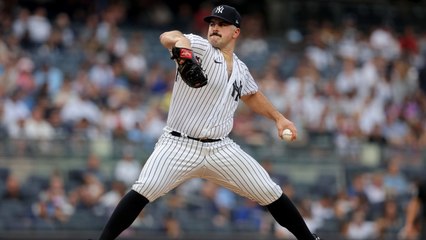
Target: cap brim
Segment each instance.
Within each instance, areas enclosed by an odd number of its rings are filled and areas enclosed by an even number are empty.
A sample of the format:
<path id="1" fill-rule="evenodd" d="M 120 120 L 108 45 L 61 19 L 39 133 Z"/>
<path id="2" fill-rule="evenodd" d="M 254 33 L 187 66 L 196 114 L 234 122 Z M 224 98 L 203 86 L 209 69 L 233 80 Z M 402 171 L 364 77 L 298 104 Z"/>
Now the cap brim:
<path id="1" fill-rule="evenodd" d="M 232 25 L 237 26 L 231 22 L 230 22 L 226 19 L 222 17 L 213 15 L 211 15 L 204 18 L 204 20 L 205 22 L 210 23 L 211 21 L 211 19 L 215 18 L 220 19 Z M 238 25 L 237 27 L 239 27 Z"/>

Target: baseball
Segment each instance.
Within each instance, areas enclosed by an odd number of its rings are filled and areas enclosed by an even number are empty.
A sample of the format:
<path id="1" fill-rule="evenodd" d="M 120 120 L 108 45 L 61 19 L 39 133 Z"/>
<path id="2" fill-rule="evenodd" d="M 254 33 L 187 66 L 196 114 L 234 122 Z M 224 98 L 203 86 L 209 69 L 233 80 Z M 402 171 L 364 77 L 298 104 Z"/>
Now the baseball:
<path id="1" fill-rule="evenodd" d="M 282 133 L 282 139 L 286 141 L 291 141 L 292 139 L 293 134 L 291 130 L 289 129 L 284 129 Z"/>

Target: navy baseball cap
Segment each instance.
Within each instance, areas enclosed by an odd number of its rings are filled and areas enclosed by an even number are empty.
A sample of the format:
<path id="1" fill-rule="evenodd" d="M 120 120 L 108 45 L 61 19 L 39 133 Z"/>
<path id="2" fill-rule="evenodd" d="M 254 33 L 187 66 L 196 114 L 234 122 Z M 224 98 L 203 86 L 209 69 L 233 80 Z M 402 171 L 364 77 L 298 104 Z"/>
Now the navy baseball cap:
<path id="1" fill-rule="evenodd" d="M 212 10 L 211 15 L 204 18 L 204 22 L 205 21 L 209 23 L 210 22 L 212 18 L 218 18 L 223 20 L 239 28 L 240 28 L 241 21 L 241 17 L 238 11 L 233 7 L 226 5 L 219 5 Z"/>

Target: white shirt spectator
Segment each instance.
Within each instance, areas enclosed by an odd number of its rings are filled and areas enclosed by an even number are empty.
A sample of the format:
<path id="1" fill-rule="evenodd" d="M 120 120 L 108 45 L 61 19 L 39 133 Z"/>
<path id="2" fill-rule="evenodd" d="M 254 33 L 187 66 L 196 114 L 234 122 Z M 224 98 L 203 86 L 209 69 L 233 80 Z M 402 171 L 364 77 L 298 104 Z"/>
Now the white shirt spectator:
<path id="1" fill-rule="evenodd" d="M 15 19 L 12 25 L 13 34 L 19 39 L 22 39 L 28 30 L 28 23 L 30 15 L 30 13 L 28 9 L 22 8 L 19 13 L 18 18 Z"/>
<path id="2" fill-rule="evenodd" d="M 129 104 L 122 109 L 119 114 L 120 119 L 121 123 L 126 130 L 129 130 L 133 128 L 137 122 L 141 122 L 145 117 L 146 113 L 143 111 L 142 107 L 137 100 L 130 100 Z"/>
<path id="3" fill-rule="evenodd" d="M 12 98 L 10 99 L 6 99 L 4 103 L 3 114 L 3 122 L 6 127 L 12 124 L 15 124 L 18 119 L 25 119 L 30 116 L 30 111 L 27 105 L 21 100 L 19 96 L 12 96 Z M 21 94 L 19 93 L 14 93 L 17 94 Z"/>
<path id="4" fill-rule="evenodd" d="M 347 231 L 347 238 L 353 240 L 364 240 L 375 239 L 374 237 L 376 234 L 376 227 L 374 223 L 375 222 L 368 221 L 364 221 L 358 224 L 352 223 L 349 224 Z"/>
<path id="5" fill-rule="evenodd" d="M 62 38 L 62 42 L 64 46 L 69 47 L 73 45 L 75 39 L 75 35 L 71 27 L 70 21 L 69 17 L 67 13 L 62 12 L 58 14 L 55 20 L 55 27 L 61 32 Z"/>
<path id="6" fill-rule="evenodd" d="M 307 96 L 303 98 L 302 103 L 302 107 L 304 122 L 309 129 L 319 129 L 322 122 L 322 118 L 327 105 L 325 98 L 324 98 L 319 95 L 315 95 L 311 96 Z"/>
<path id="7" fill-rule="evenodd" d="M 317 46 L 308 46 L 305 51 L 307 58 L 314 64 L 317 70 L 322 71 L 326 70 L 327 68 L 333 64 L 334 64 L 334 58 L 331 53 L 331 52 Z"/>
<path id="8" fill-rule="evenodd" d="M 351 59 L 345 59 L 343 62 L 343 70 L 339 72 L 337 76 L 336 77 L 336 89 L 340 94 L 344 94 L 350 92 L 354 90 L 358 90 L 360 83 L 361 82 L 362 82 L 360 73 L 356 66 L 355 60 Z"/>
<path id="9" fill-rule="evenodd" d="M 147 62 L 145 56 L 142 54 L 139 46 L 135 46 L 135 44 L 132 44 L 129 49 L 128 52 L 124 55 L 123 59 L 123 63 L 124 69 L 127 73 L 138 76 L 139 77 L 146 73 L 147 69 Z"/>
<path id="10" fill-rule="evenodd" d="M 121 33 L 119 28 L 113 28 L 111 35 L 109 39 L 108 47 L 113 54 L 118 57 L 123 57 L 125 53 L 126 53 L 128 49 L 128 45 L 127 40 Z"/>
<path id="11" fill-rule="evenodd" d="M 384 66 L 381 64 L 384 64 L 384 59 L 380 57 L 376 57 L 364 63 L 360 70 L 360 75 L 358 87 L 358 92 L 362 98 L 366 97 L 370 94 L 370 90 L 379 82 L 381 77 L 379 73 L 379 68 Z"/>
<path id="12" fill-rule="evenodd" d="M 100 110 L 97 105 L 89 100 L 84 100 L 79 97 L 74 97 L 76 98 L 71 98 L 66 102 L 61 111 L 61 116 L 64 121 L 69 122 L 75 122 L 79 120 L 84 118 L 88 120 L 93 123 L 99 123 L 101 115 Z"/>
<path id="13" fill-rule="evenodd" d="M 50 123 L 43 119 L 43 111 L 37 108 L 33 110 L 32 117 L 26 121 L 25 127 L 26 137 L 27 135 L 28 139 L 43 140 L 48 140 L 53 138 L 54 136 L 54 130 Z"/>
<path id="14" fill-rule="evenodd" d="M 373 130 L 376 125 L 381 126 L 386 120 L 383 103 L 379 99 L 371 97 L 367 99 L 366 98 L 366 102 L 361 112 L 360 111 L 359 122 L 359 126 L 361 130 L 364 134 L 370 134 Z"/>
<path id="15" fill-rule="evenodd" d="M 25 128 L 26 120 L 21 118 L 22 119 L 19 119 L 15 122 L 8 125 L 7 130 L 8 134 L 11 139 L 26 139 L 27 137 Z"/>
<path id="16" fill-rule="evenodd" d="M 96 56 L 96 63 L 89 71 L 89 79 L 96 87 L 98 89 L 104 92 L 108 90 L 113 85 L 114 81 L 114 72 L 112 68 L 109 64 L 109 59 L 106 53 L 101 53 Z"/>
<path id="17" fill-rule="evenodd" d="M 160 110 L 156 107 L 152 106 L 152 108 L 148 111 L 144 120 L 142 124 L 144 133 L 150 138 L 154 141 L 156 139 L 163 134 L 164 130 L 163 130 L 166 125 L 166 122 L 162 115 L 160 114 Z"/>
<path id="18" fill-rule="evenodd" d="M 385 201 L 386 197 L 386 191 L 385 186 L 383 181 L 383 177 L 381 174 L 377 173 L 375 174 L 374 174 L 370 177 L 370 181 L 368 181 L 364 189 L 366 195 L 370 203 L 373 204 L 383 203 Z"/>
<path id="19" fill-rule="evenodd" d="M 359 56 L 357 42 L 353 40 L 344 40 L 342 41 L 341 41 L 338 47 L 338 53 L 340 56 L 341 57 L 345 59 L 349 58 L 352 59 L 357 59 Z"/>
<path id="20" fill-rule="evenodd" d="M 31 40 L 36 43 L 44 43 L 50 36 L 52 26 L 48 19 L 46 17 L 46 10 L 43 8 L 39 8 L 37 9 L 36 9 L 34 14 L 29 18 L 28 26 L 29 34 Z"/>
<path id="21" fill-rule="evenodd" d="M 398 41 L 387 28 L 381 28 L 381 27 L 376 29 L 371 33 L 370 38 L 370 43 L 373 48 L 373 49 L 378 50 L 380 55 L 384 57 L 385 59 L 390 60 L 394 59 L 399 56 L 399 55 L 401 51 L 400 46 Z"/>
<path id="22" fill-rule="evenodd" d="M 127 150 L 125 150 L 122 157 L 117 163 L 114 170 L 114 176 L 116 180 L 124 182 L 127 187 L 129 187 L 137 180 L 140 173 L 142 167 L 140 163 L 136 161 L 132 153 Z"/>

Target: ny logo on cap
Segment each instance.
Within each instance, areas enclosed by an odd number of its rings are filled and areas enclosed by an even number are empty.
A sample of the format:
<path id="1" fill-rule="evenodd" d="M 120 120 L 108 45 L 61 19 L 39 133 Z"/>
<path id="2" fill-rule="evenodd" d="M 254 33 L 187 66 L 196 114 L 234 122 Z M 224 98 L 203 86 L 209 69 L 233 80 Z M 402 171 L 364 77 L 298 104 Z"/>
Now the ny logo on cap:
<path id="1" fill-rule="evenodd" d="M 224 9 L 224 7 L 223 6 L 219 6 L 215 9 L 215 13 L 222 13 Z"/>

